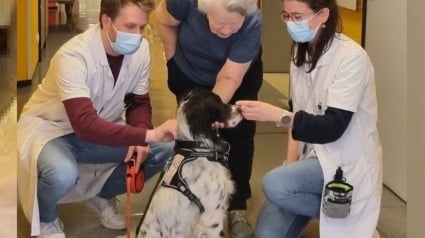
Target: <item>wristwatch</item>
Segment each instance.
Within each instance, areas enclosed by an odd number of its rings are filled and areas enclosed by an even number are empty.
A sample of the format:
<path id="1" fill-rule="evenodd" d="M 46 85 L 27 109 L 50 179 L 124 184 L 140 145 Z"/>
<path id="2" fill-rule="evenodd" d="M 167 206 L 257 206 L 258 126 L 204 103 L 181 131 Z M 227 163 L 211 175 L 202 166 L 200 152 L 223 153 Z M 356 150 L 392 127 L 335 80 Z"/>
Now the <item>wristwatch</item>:
<path id="1" fill-rule="evenodd" d="M 276 126 L 279 127 L 285 126 L 289 126 L 291 122 L 291 116 L 289 112 L 285 110 L 284 110 L 283 114 L 280 116 L 279 121 L 276 122 Z"/>

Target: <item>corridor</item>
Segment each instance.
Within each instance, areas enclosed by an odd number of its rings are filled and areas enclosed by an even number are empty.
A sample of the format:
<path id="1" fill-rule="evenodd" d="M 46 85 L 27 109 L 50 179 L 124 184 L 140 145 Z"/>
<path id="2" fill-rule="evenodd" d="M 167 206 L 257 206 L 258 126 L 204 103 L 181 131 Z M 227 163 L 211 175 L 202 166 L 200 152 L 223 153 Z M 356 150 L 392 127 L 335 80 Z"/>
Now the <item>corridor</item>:
<path id="1" fill-rule="evenodd" d="M 66 41 L 75 35 L 84 31 L 89 27 L 98 22 L 99 0 L 76 0 L 71 21 L 67 23 L 63 5 L 60 6 L 54 22 L 49 27 L 49 33 L 46 41 L 47 45 L 40 63 L 30 85 L 18 88 L 17 93 L 17 108 L 18 116 L 26 102 L 43 78 L 48 68 L 50 59 L 58 48 Z M 272 123 L 258 123 L 255 141 L 255 149 L 254 166 L 251 181 L 253 194 L 248 204 L 248 217 L 251 224 L 255 225 L 256 217 L 264 199 L 261 187 L 261 179 L 266 172 L 282 163 L 286 150 L 287 133 L 284 129 L 278 128 Z M 157 32 L 154 19 L 151 19 L 150 24 L 144 32 L 144 38 L 149 41 L 152 61 L 150 91 L 152 103 L 154 125 L 161 123 L 167 119 L 175 117 L 176 106 L 174 96 L 167 90 L 165 60 L 162 45 Z M 125 231 L 115 231 L 103 228 L 96 215 L 80 203 L 73 203 L 60 205 L 60 217 L 64 224 L 67 237 L 72 238 L 95 237 L 110 238 L 125 235 Z M 381 215 L 379 222 L 378 230 L 382 238 L 406 238 L 406 204 L 384 186 Z M 264 82 L 260 94 L 260 100 L 283 106 L 286 102 L 288 94 L 288 74 L 264 74 Z M 146 183 L 142 194 L 132 195 L 132 227 L 134 232 L 158 177 L 154 178 Z M 21 209 L 18 204 L 17 237 L 22 238 L 29 237 L 30 231 L 29 223 L 25 218 Z M 318 222 L 313 221 L 304 233 L 303 238 L 318 238 Z M 119 197 L 119 209 L 124 212 L 126 198 L 124 194 Z"/>

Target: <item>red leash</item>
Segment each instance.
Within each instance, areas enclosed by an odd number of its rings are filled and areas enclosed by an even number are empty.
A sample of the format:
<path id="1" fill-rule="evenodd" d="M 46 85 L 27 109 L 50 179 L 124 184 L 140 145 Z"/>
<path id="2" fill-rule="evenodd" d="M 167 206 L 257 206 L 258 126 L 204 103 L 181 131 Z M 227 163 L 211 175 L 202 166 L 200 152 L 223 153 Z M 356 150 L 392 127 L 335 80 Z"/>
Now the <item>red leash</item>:
<path id="1" fill-rule="evenodd" d="M 144 184 L 144 173 L 142 169 L 141 168 L 137 174 L 135 165 L 136 163 L 135 157 L 133 157 L 128 161 L 127 165 L 126 180 L 127 189 L 126 220 L 126 228 L 127 238 L 131 238 L 131 193 L 139 193 L 142 191 Z"/>

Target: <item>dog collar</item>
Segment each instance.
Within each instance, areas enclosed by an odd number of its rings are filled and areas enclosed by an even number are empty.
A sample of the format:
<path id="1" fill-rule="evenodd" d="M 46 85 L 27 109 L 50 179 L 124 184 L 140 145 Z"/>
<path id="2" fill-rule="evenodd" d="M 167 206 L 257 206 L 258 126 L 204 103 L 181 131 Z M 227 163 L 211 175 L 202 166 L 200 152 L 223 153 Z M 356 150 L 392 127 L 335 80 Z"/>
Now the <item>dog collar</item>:
<path id="1" fill-rule="evenodd" d="M 225 141 L 220 141 L 214 148 L 210 148 L 203 142 L 199 141 L 177 140 L 175 142 L 174 151 L 176 154 L 180 154 L 187 158 L 198 157 L 205 157 L 209 160 L 214 162 L 218 162 L 227 167 L 230 147 L 229 143 Z"/>

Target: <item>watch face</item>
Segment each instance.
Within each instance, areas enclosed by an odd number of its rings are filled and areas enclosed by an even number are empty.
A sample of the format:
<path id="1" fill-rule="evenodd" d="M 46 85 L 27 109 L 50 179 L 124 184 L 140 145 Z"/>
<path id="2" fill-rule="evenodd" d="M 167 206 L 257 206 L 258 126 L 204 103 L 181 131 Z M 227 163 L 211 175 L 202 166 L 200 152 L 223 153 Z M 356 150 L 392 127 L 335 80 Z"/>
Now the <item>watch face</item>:
<path id="1" fill-rule="evenodd" d="M 279 120 L 279 121 L 276 122 L 276 126 L 278 127 L 285 126 L 289 126 L 291 123 L 291 117 L 289 112 L 284 112 L 281 116 Z"/>
<path id="2" fill-rule="evenodd" d="M 280 123 L 283 125 L 288 125 L 290 122 L 290 116 L 288 115 L 283 115 L 280 120 Z"/>

